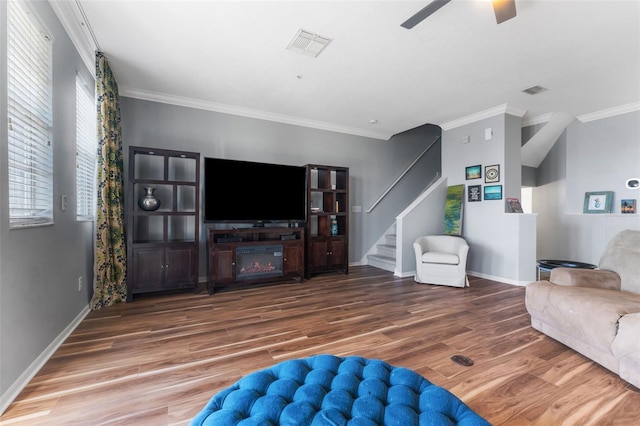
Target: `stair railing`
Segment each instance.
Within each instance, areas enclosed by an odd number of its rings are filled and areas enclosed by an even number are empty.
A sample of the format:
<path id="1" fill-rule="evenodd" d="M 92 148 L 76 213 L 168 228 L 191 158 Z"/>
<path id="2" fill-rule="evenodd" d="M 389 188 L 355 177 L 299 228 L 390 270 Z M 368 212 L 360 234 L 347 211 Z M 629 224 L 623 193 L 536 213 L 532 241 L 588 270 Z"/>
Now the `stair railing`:
<path id="1" fill-rule="evenodd" d="M 366 212 L 370 213 L 399 182 L 426 153 L 440 140 L 441 136 L 436 136 L 433 140 L 427 147 L 403 172 L 383 193 L 371 206 Z M 431 183 L 438 179 L 438 175 L 436 177 Z"/>

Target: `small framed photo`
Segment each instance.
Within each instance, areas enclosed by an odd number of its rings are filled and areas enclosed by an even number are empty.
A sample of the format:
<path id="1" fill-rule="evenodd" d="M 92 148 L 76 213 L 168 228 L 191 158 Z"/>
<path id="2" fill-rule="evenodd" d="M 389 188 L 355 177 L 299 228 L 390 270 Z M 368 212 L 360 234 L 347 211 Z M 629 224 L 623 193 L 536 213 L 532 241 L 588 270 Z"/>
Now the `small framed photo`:
<path id="1" fill-rule="evenodd" d="M 484 188 L 484 200 L 501 200 L 502 198 L 502 185 L 485 185 Z"/>
<path id="2" fill-rule="evenodd" d="M 523 209 L 519 199 L 517 198 L 506 198 L 508 210 L 511 213 L 523 213 Z"/>
<path id="3" fill-rule="evenodd" d="M 596 214 L 611 213 L 613 197 L 613 191 L 600 191 L 598 192 L 586 192 L 585 195 L 583 210 L 583 213 Z"/>
<path id="4" fill-rule="evenodd" d="M 621 202 L 621 213 L 624 214 L 635 214 L 636 212 L 636 200 L 634 199 L 622 199 Z"/>
<path id="5" fill-rule="evenodd" d="M 471 185 L 469 186 L 468 187 L 468 201 L 471 202 L 477 202 L 482 200 L 481 185 Z"/>
<path id="6" fill-rule="evenodd" d="M 465 168 L 465 176 L 466 180 L 479 179 L 482 177 L 482 172 L 481 165 L 476 165 L 474 166 L 469 166 Z"/>
<path id="7" fill-rule="evenodd" d="M 485 166 L 485 183 L 495 183 L 500 182 L 500 165 L 496 164 L 496 165 Z"/>

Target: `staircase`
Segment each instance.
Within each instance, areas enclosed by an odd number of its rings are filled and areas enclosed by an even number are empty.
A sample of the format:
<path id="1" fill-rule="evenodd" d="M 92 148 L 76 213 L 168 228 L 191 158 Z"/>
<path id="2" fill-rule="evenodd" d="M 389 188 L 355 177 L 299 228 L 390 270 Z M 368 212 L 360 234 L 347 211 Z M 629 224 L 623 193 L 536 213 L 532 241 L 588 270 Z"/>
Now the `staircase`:
<path id="1" fill-rule="evenodd" d="M 368 265 L 392 272 L 395 272 L 396 266 L 396 232 L 395 221 L 391 228 L 390 228 L 378 244 L 376 244 L 376 253 L 367 255 Z"/>
<path id="2" fill-rule="evenodd" d="M 402 265 L 397 265 L 396 250 L 397 245 L 396 240 L 396 221 L 378 241 L 374 248 L 370 250 L 375 252 L 366 255 L 368 265 L 381 269 L 395 273 L 402 270 Z M 401 174 L 383 193 L 371 206 L 366 212 L 371 213 L 374 209 L 411 169 L 434 145 L 441 140 L 441 135 L 438 135 L 431 140 L 428 146 Z M 415 200 L 419 200 L 422 195 L 435 183 L 440 179 L 440 171 L 436 171 L 435 175 L 422 192 L 422 194 Z M 413 257 L 413 249 L 410 249 L 411 253 Z M 414 201 L 408 208 L 413 206 Z"/>

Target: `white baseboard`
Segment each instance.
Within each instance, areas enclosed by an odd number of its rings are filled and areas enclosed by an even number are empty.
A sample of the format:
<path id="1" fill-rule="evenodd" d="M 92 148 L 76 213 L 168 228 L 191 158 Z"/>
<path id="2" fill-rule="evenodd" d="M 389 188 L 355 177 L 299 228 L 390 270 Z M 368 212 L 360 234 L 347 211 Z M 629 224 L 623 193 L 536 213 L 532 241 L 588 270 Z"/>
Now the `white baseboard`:
<path id="1" fill-rule="evenodd" d="M 90 312 L 90 307 L 88 304 L 74 319 L 47 347 L 18 378 L 0 398 L 0 415 L 2 415 L 10 405 L 17 397 L 55 352 L 64 342 L 67 338 Z"/>
<path id="2" fill-rule="evenodd" d="M 502 277 L 495 276 L 482 273 L 473 271 L 467 271 L 467 274 L 476 277 L 490 280 L 500 282 L 517 286 L 527 286 L 525 285 L 532 281 L 522 281 L 514 280 Z"/>
<path id="3" fill-rule="evenodd" d="M 409 271 L 401 272 L 396 270 L 395 272 L 394 270 L 394 276 L 400 277 L 402 278 L 411 277 L 415 277 L 416 272 L 415 271 Z"/>

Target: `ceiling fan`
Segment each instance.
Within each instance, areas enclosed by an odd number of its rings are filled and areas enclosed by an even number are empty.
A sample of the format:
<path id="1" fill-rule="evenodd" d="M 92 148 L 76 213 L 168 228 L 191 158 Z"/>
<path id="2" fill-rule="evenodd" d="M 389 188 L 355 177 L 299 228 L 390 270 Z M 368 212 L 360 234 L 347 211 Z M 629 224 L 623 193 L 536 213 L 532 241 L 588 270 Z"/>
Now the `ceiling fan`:
<path id="1" fill-rule="evenodd" d="M 452 0 L 434 0 L 400 25 L 403 27 L 409 29 L 413 28 L 416 25 L 438 10 Z M 516 16 L 515 0 L 492 0 L 492 2 L 496 18 L 497 24 L 499 24 Z"/>

